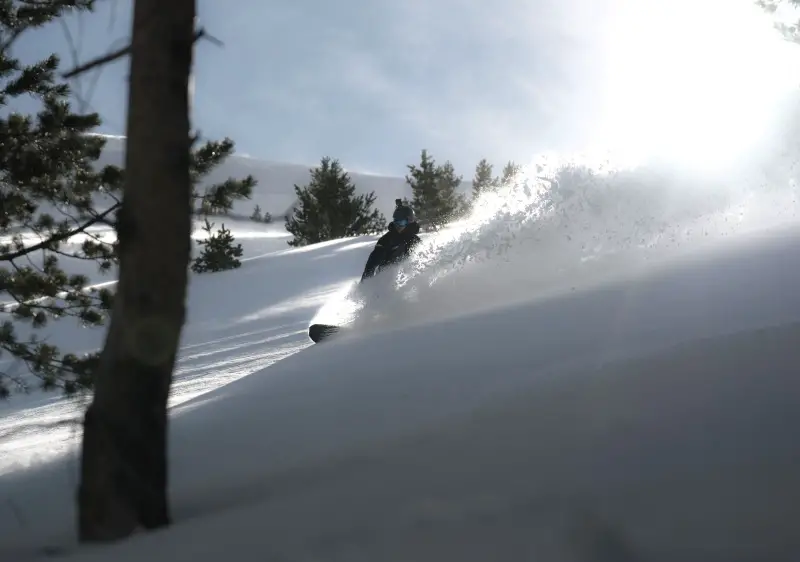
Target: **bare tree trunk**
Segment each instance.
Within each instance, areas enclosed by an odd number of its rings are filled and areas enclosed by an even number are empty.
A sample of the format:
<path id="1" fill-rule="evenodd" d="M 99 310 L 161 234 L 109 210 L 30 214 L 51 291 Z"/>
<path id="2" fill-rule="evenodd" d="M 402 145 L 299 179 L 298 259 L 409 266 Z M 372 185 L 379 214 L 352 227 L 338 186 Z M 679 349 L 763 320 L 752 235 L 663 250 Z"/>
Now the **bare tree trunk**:
<path id="1" fill-rule="evenodd" d="M 95 396 L 85 415 L 81 475 L 78 493 L 78 532 L 80 541 L 105 541 L 125 538 L 141 527 L 149 529 L 170 525 L 167 488 L 167 402 L 185 314 L 188 268 L 191 251 L 191 186 L 189 173 L 190 129 L 188 110 L 188 83 L 192 64 L 195 0 L 136 0 L 134 6 L 126 158 L 126 181 L 118 225 L 120 261 L 118 286 L 110 325 L 95 382 Z"/>

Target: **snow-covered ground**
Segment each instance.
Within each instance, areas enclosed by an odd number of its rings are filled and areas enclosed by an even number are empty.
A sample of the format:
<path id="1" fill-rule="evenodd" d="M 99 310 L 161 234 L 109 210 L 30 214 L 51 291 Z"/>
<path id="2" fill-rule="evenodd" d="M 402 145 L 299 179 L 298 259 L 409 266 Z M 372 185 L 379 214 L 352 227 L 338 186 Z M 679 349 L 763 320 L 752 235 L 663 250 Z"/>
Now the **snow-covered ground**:
<path id="1" fill-rule="evenodd" d="M 305 332 L 313 320 L 331 320 L 347 311 L 345 294 L 360 274 L 375 237 L 341 240 L 290 250 L 279 227 L 230 223 L 247 257 L 240 270 L 192 277 L 189 313 L 174 385 L 170 448 L 174 527 L 112 546 L 74 550 L 74 511 L 78 406 L 47 395 L 17 396 L 0 407 L 0 559 L 17 562 L 55 554 L 74 561 L 369 561 L 513 560 L 584 561 L 794 561 L 800 559 L 800 449 L 797 444 L 800 349 L 800 230 L 794 189 L 753 190 L 741 185 L 699 189 L 638 172 L 570 188 L 551 212 L 541 217 L 537 192 L 519 187 L 482 206 L 470 220 L 429 237 L 413 262 L 366 290 L 366 303 L 351 331 L 314 347 Z M 100 330 L 77 330 L 65 322 L 50 328 L 50 337 L 75 349 L 92 349 L 103 335 Z"/>

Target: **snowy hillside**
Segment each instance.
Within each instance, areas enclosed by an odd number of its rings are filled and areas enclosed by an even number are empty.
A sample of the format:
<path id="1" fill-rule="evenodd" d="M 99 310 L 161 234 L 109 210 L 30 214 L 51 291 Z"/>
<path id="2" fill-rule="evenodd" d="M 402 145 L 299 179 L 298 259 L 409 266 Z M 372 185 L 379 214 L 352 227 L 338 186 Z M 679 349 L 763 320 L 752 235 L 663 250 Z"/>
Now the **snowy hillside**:
<path id="1" fill-rule="evenodd" d="M 269 162 L 238 154 L 234 154 L 208 175 L 205 181 L 209 184 L 219 183 L 230 177 L 239 178 L 252 175 L 258 182 L 251 199 L 235 202 L 233 212 L 248 217 L 256 204 L 275 217 L 285 216 L 295 202 L 294 184 L 305 186 L 310 178 L 309 169 L 320 163 L 316 162 L 306 165 Z M 410 190 L 403 177 L 393 177 L 364 174 L 357 172 L 349 172 L 358 193 L 368 193 L 373 190 L 376 194 L 376 207 L 387 216 L 391 216 L 395 198 L 410 197 Z M 122 167 L 124 161 L 124 137 L 104 136 L 108 141 L 99 163 L 103 165 L 111 164 Z M 470 184 L 465 181 L 462 190 L 471 189 Z M 342 162 L 345 167 L 348 163 Z"/>
<path id="2" fill-rule="evenodd" d="M 412 261 L 364 290 L 366 300 L 350 332 L 314 347 L 305 334 L 310 321 L 343 318 L 352 304 L 345 296 L 362 269 L 375 237 L 334 241 L 292 250 L 274 227 L 232 223 L 248 259 L 238 271 L 192 277 L 188 320 L 174 387 L 170 450 L 175 527 L 113 546 L 73 552 L 74 488 L 77 476 L 75 406 L 50 396 L 17 397 L 0 407 L 0 559 L 21 562 L 51 553 L 66 561 L 342 561 L 545 560 L 553 562 L 800 560 L 798 451 L 797 366 L 800 362 L 800 262 L 794 258 L 800 239 L 795 189 L 777 187 L 769 191 L 730 181 L 703 187 L 639 170 L 577 181 L 552 192 L 534 180 L 487 199 L 468 221 L 427 238 Z M 64 322 L 49 332 L 51 340 L 83 350 L 100 344 L 101 332 L 75 329 Z"/>

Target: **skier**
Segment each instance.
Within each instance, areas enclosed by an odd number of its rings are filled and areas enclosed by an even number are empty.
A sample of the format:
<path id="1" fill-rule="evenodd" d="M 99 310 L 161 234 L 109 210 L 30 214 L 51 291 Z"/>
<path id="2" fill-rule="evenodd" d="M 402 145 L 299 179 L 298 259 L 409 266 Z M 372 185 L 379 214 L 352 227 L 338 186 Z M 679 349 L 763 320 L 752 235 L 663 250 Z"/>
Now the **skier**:
<path id="1" fill-rule="evenodd" d="M 420 229 L 412 208 L 403 204 L 402 199 L 395 199 L 396 205 L 392 221 L 389 225 L 388 230 L 377 242 L 367 261 L 361 280 L 362 281 L 375 275 L 378 269 L 406 259 L 413 249 L 421 240 L 417 235 Z"/>

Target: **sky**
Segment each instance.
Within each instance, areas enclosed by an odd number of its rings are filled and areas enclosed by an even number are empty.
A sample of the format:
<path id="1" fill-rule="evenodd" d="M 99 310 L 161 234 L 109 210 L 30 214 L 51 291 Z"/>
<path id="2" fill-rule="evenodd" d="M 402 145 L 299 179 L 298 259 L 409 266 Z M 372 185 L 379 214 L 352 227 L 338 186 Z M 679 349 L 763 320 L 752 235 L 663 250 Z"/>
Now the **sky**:
<path id="1" fill-rule="evenodd" d="M 499 167 L 508 160 L 524 161 L 541 148 L 569 148 L 580 128 L 581 116 L 593 105 L 581 93 L 591 89 L 592 43 L 609 0 L 496 0 L 490 3 L 449 0 L 234 0 L 198 0 L 199 23 L 224 46 L 203 42 L 196 47 L 194 125 L 208 138 L 232 137 L 240 152 L 268 160 L 312 164 L 327 155 L 340 159 L 347 168 L 376 173 L 404 174 L 406 165 L 415 162 L 424 147 L 439 161 L 450 160 L 468 177 L 479 159 L 486 156 Z M 131 0 L 99 0 L 96 13 L 68 20 L 67 26 L 81 62 L 125 44 L 130 34 Z M 124 134 L 127 62 L 123 60 L 72 84 L 84 102 L 103 117 L 102 133 Z M 25 61 L 57 51 L 66 70 L 75 58 L 64 26 L 58 23 L 28 36 L 16 52 Z"/>
<path id="2" fill-rule="evenodd" d="M 206 139 L 233 138 L 238 152 L 264 160 L 315 165 L 324 155 L 339 159 L 349 170 L 401 176 L 426 148 L 437 161 L 452 160 L 458 173 L 471 178 L 476 163 L 485 156 L 498 169 L 509 160 L 525 163 L 544 150 L 571 152 L 603 143 L 693 156 L 722 141 L 753 138 L 756 125 L 738 126 L 739 117 L 774 104 L 776 90 L 787 87 L 786 62 L 773 54 L 779 39 L 767 22 L 755 23 L 752 0 L 497 0 L 473 3 L 455 0 L 198 0 L 199 24 L 224 45 L 200 41 L 195 52 L 194 126 Z M 15 54 L 24 60 L 35 60 L 57 51 L 65 69 L 128 43 L 132 0 L 99 0 L 96 13 L 55 24 L 22 38 Z M 124 135 L 127 59 L 74 80 L 75 96 L 104 119 L 100 132 Z"/>

